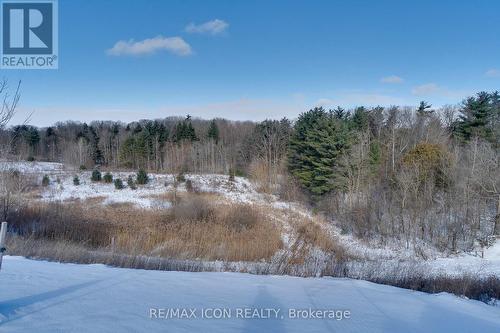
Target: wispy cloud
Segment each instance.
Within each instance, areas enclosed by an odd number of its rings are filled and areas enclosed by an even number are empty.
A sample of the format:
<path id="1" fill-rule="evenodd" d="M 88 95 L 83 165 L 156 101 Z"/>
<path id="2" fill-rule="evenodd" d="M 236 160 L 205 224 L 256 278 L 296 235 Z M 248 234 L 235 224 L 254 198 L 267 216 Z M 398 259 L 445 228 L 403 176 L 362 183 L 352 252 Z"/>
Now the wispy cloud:
<path id="1" fill-rule="evenodd" d="M 498 69 L 490 69 L 486 71 L 485 74 L 486 77 L 500 77 L 500 70 Z"/>
<path id="2" fill-rule="evenodd" d="M 189 33 L 194 33 L 205 34 L 216 35 L 224 32 L 229 26 L 227 22 L 217 19 L 213 19 L 215 20 L 210 21 L 200 24 L 190 23 L 187 27 L 186 25 L 185 31 Z"/>
<path id="3" fill-rule="evenodd" d="M 454 90 L 448 88 L 434 83 L 429 83 L 417 86 L 412 89 L 411 92 L 414 96 L 431 97 L 441 97 L 451 99 L 461 99 L 469 95 L 471 95 L 472 91 L 462 89 Z"/>
<path id="4" fill-rule="evenodd" d="M 285 116 L 294 119 L 302 112 L 307 111 L 307 107 L 301 100 L 295 100 L 292 95 L 282 99 L 252 99 L 244 98 L 219 101 L 215 102 L 193 103 L 188 99 L 178 104 L 167 104 L 148 107 L 130 106 L 103 107 L 99 106 L 76 106 L 72 107 L 64 106 L 37 107 L 31 119 L 31 123 L 38 126 L 50 126 L 57 122 L 70 120 L 84 122 L 90 122 L 94 120 L 108 120 L 128 122 L 137 121 L 141 119 L 162 119 L 168 116 L 179 116 L 183 117 L 187 114 L 205 119 L 211 119 L 217 117 L 233 120 L 246 121 L 246 120 L 261 121 L 267 119 L 280 119 Z M 27 106 L 17 110 L 15 119 L 11 120 L 11 124 L 21 124 L 24 120 L 33 110 Z"/>
<path id="5" fill-rule="evenodd" d="M 334 107 L 338 105 L 344 107 L 350 107 L 363 105 L 368 106 L 378 106 L 401 105 L 405 104 L 405 100 L 400 97 L 377 93 L 378 92 L 366 92 L 349 91 L 345 92 L 341 92 L 335 95 L 334 98 L 321 98 L 317 100 L 314 104 L 314 106 L 322 106 L 326 108 Z"/>
<path id="6" fill-rule="evenodd" d="M 404 81 L 404 79 L 400 77 L 395 75 L 391 75 L 391 76 L 384 77 L 379 80 L 383 83 L 397 84 L 405 82 Z"/>
<path id="7" fill-rule="evenodd" d="M 319 98 L 314 104 L 314 106 L 321 107 L 319 106 L 326 107 L 330 107 L 334 105 L 335 101 L 329 98 Z"/>
<path id="8" fill-rule="evenodd" d="M 191 46 L 180 37 L 164 37 L 160 35 L 160 36 L 139 41 L 135 41 L 132 39 L 127 41 L 123 40 L 116 42 L 114 46 L 105 52 L 109 55 L 116 56 L 129 55 L 136 56 L 153 54 L 159 51 L 166 51 L 179 56 L 186 56 L 192 54 Z"/>
<path id="9" fill-rule="evenodd" d="M 444 88 L 439 86 L 435 83 L 428 83 L 426 84 L 420 85 L 413 88 L 411 92 L 412 92 L 412 94 L 417 96 L 432 95 L 446 92 Z"/>

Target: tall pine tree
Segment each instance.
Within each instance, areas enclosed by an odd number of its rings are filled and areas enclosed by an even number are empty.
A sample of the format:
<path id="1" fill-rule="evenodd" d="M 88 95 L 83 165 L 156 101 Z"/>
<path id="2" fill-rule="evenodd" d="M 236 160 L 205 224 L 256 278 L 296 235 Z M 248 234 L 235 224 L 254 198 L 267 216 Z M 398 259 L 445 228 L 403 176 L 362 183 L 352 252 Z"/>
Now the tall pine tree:
<path id="1" fill-rule="evenodd" d="M 320 196 L 335 190 L 341 190 L 344 186 L 344 176 L 341 158 L 348 151 L 349 145 L 349 131 L 344 120 L 340 119 L 338 112 L 326 111 L 322 108 L 315 108 L 300 115 L 295 125 L 294 131 L 290 140 L 289 155 L 289 169 L 291 173 L 308 192 L 316 199 Z"/>

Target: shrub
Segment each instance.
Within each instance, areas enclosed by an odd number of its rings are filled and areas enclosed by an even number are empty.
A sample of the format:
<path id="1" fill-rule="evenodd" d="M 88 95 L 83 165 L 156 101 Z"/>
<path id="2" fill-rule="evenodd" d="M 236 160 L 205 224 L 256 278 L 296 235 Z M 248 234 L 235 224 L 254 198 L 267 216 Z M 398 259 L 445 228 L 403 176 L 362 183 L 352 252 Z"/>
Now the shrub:
<path id="1" fill-rule="evenodd" d="M 136 183 L 135 182 L 132 176 L 130 174 L 127 179 L 127 184 L 129 188 L 133 190 L 137 189 Z"/>
<path id="2" fill-rule="evenodd" d="M 187 179 L 186 182 L 186 191 L 190 193 L 194 192 L 194 190 L 192 182 L 190 179 Z"/>
<path id="3" fill-rule="evenodd" d="M 35 158 L 33 156 L 29 156 L 27 159 L 27 161 L 31 162 L 35 161 Z"/>
<path id="4" fill-rule="evenodd" d="M 213 218 L 215 213 L 213 205 L 207 200 L 202 197 L 196 196 L 190 196 L 182 200 L 172 208 L 171 213 L 171 217 L 176 220 L 184 221 L 199 222 L 204 221 L 208 221 Z"/>
<path id="5" fill-rule="evenodd" d="M 447 174 L 447 170 L 450 166 L 451 162 L 451 156 L 444 146 L 430 143 L 419 143 L 405 155 L 403 157 L 403 166 L 411 168 L 418 168 L 419 180 L 422 182 L 432 177 L 434 178 L 437 186 L 445 188 L 449 181 Z"/>
<path id="6" fill-rule="evenodd" d="M 95 169 L 96 170 L 93 170 L 92 174 L 91 179 L 93 182 L 97 182 L 101 181 L 102 177 L 101 176 L 101 172 L 99 170 Z"/>
<path id="7" fill-rule="evenodd" d="M 229 180 L 230 182 L 234 182 L 235 180 L 235 170 L 232 168 L 230 168 L 229 171 Z"/>
<path id="8" fill-rule="evenodd" d="M 78 176 L 74 176 L 73 180 L 73 184 L 76 186 L 80 185 L 80 181 Z"/>
<path id="9" fill-rule="evenodd" d="M 79 170 L 86 170 L 87 169 L 85 165 L 80 165 L 79 168 Z"/>
<path id="10" fill-rule="evenodd" d="M 182 183 L 186 181 L 186 180 L 185 176 L 183 172 L 181 172 L 177 175 L 176 180 L 178 183 Z"/>
<path id="11" fill-rule="evenodd" d="M 111 173 L 107 172 L 103 177 L 104 182 L 107 183 L 112 183 L 113 181 L 113 177 Z"/>
<path id="12" fill-rule="evenodd" d="M 235 176 L 242 177 L 247 177 L 247 175 L 245 171 L 240 169 L 235 169 L 234 174 Z"/>
<path id="13" fill-rule="evenodd" d="M 136 183 L 142 185 L 147 184 L 148 180 L 148 176 L 145 170 L 144 169 L 140 169 L 137 174 L 137 178 Z"/>
<path id="14" fill-rule="evenodd" d="M 48 186 L 50 182 L 50 180 L 48 176 L 49 175 L 44 175 L 42 179 L 42 186 Z"/>
<path id="15" fill-rule="evenodd" d="M 114 181 L 114 183 L 115 189 L 120 190 L 124 188 L 124 185 L 121 179 L 120 178 L 116 178 Z"/>

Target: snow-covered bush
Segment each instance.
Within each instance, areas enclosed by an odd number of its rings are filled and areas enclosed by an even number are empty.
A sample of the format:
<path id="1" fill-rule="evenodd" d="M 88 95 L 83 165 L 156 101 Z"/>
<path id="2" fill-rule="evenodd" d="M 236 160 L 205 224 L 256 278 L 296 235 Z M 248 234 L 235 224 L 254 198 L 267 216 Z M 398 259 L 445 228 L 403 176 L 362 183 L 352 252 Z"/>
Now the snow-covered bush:
<path id="1" fill-rule="evenodd" d="M 94 182 L 98 182 L 101 181 L 102 178 L 101 173 L 99 170 L 95 169 L 95 171 L 94 169 L 91 176 L 91 180 Z"/>
<path id="2" fill-rule="evenodd" d="M 121 179 L 119 178 L 118 178 L 114 180 L 114 184 L 115 188 L 116 189 L 120 190 L 124 188 L 124 185 Z"/>
<path id="3" fill-rule="evenodd" d="M 148 176 L 145 170 L 144 169 L 140 169 L 137 174 L 137 184 L 138 184 L 142 185 L 147 184 L 148 180 Z"/>
<path id="4" fill-rule="evenodd" d="M 130 174 L 127 179 L 127 184 L 129 188 L 133 190 L 137 189 L 136 183 L 135 182 L 132 176 Z"/>
<path id="5" fill-rule="evenodd" d="M 176 176 L 176 180 L 178 183 L 182 183 L 186 181 L 186 180 L 185 176 L 183 172 L 181 172 Z"/>
<path id="6" fill-rule="evenodd" d="M 107 172 L 103 177 L 104 182 L 107 183 L 112 183 L 113 181 L 113 177 L 111 173 Z"/>

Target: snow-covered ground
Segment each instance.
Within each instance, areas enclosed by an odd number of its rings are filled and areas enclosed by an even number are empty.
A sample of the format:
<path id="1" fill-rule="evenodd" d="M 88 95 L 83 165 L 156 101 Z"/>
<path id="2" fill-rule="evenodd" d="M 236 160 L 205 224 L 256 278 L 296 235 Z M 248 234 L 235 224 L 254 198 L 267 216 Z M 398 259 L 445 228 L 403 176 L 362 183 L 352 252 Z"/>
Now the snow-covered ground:
<path id="1" fill-rule="evenodd" d="M 0 161 L 0 171 L 9 170 L 16 170 L 23 173 L 42 173 L 60 171 L 64 170 L 64 166 L 62 163 L 44 162 L 39 162 L 35 161 L 31 162 L 21 161 Z"/>
<path id="2" fill-rule="evenodd" d="M 170 203 L 157 197 L 172 190 L 168 188 L 173 182 L 173 176 L 169 175 L 150 175 L 150 181 L 148 184 L 139 186 L 134 190 L 126 186 L 126 180 L 130 175 L 135 176 L 135 173 L 129 172 L 112 172 L 113 179 L 120 178 L 126 187 L 121 190 L 115 189 L 114 183 L 94 182 L 91 181 L 91 171 L 84 172 L 75 172 L 64 175 L 59 174 L 55 175 L 49 174 L 50 183 L 41 194 L 43 201 L 63 201 L 84 200 L 94 198 L 101 198 L 103 204 L 124 203 L 129 203 L 141 208 L 167 207 Z M 73 184 L 73 178 L 76 174 L 79 177 L 80 185 L 77 186 Z"/>
<path id="3" fill-rule="evenodd" d="M 294 214 L 318 224 L 340 244 L 350 256 L 371 262 L 375 268 L 398 265 L 402 262 L 410 266 L 416 263 L 429 275 L 460 275 L 465 274 L 476 276 L 500 275 L 500 240 L 496 241 L 492 247 L 485 249 L 483 257 L 470 253 L 463 253 L 447 257 L 423 243 L 420 250 L 425 252 L 429 260 L 423 260 L 416 257 L 414 249 L 405 249 L 403 245 L 382 246 L 364 243 L 351 235 L 342 234 L 339 229 L 333 224 L 313 216 L 310 210 L 296 203 L 280 201 L 276 196 L 258 193 L 256 185 L 244 178 L 238 176 L 232 183 L 227 175 L 209 174 L 200 175 L 188 173 L 185 177 L 191 181 L 195 190 L 202 192 L 217 193 L 227 201 L 266 205 L 276 211 L 269 219 L 281 226 L 282 238 L 286 246 L 291 246 L 295 240 L 294 229 L 290 224 Z M 164 208 L 170 205 L 167 194 L 174 191 L 174 175 L 150 173 L 150 182 L 133 190 L 127 187 L 121 190 L 115 189 L 113 184 L 95 183 L 90 180 L 91 172 L 75 170 L 58 163 L 36 162 L 0 162 L 0 170 L 14 170 L 39 176 L 39 182 L 44 174 L 48 175 L 51 181 L 49 186 L 41 188 L 40 199 L 46 201 L 70 201 L 97 198 L 101 199 L 103 204 L 128 203 L 141 208 Z M 121 178 L 125 183 L 129 175 L 135 176 L 134 172 L 112 172 L 113 178 Z M 78 187 L 73 184 L 73 178 L 77 174 L 81 183 Z M 181 183 L 177 191 L 186 191 L 185 183 Z"/>
<path id="4" fill-rule="evenodd" d="M 250 332 L 454 332 L 500 332 L 500 308 L 442 293 L 434 295 L 349 279 L 319 278 L 298 278 L 283 276 L 260 276 L 236 273 L 197 273 L 152 271 L 112 268 L 101 265 L 64 264 L 30 260 L 18 257 L 5 257 L 0 274 L 0 332 Z M 332 314 L 329 310 L 338 310 L 335 319 L 292 319 L 293 309 L 308 310 L 303 313 L 309 315 L 309 309 L 323 311 L 327 316 Z M 191 308 L 197 317 L 165 319 L 168 310 L 177 308 L 186 310 L 186 314 L 191 315 Z M 211 319 L 205 318 L 218 314 L 219 309 L 232 318 Z"/>
<path id="5" fill-rule="evenodd" d="M 471 253 L 465 253 L 455 256 L 443 258 L 437 258 L 431 261 L 432 265 L 430 265 L 433 272 L 437 274 L 459 275 L 468 274 L 474 276 L 486 276 L 495 275 L 500 277 L 500 239 L 499 239 L 490 247 L 484 249 L 484 253 L 482 257 Z"/>
<path id="6" fill-rule="evenodd" d="M 130 172 L 112 172 L 113 179 L 119 178 L 124 182 L 125 188 L 117 191 L 112 183 L 96 182 L 91 182 L 91 172 L 85 172 L 70 172 L 53 174 L 49 172 L 50 184 L 41 194 L 44 201 L 65 201 L 78 199 L 83 200 L 93 198 L 103 198 L 103 204 L 124 203 L 129 203 L 141 208 L 165 207 L 170 204 L 164 200 L 157 197 L 174 191 L 174 182 L 175 176 L 170 174 L 149 174 L 149 184 L 139 186 L 134 190 L 129 188 L 125 182 L 130 175 L 135 179 L 136 173 Z M 184 176 L 191 181 L 194 189 L 201 192 L 216 193 L 236 202 L 249 203 L 258 201 L 260 196 L 248 180 L 241 177 L 235 177 L 235 181 L 229 181 L 228 175 L 212 174 L 199 175 L 189 174 Z M 77 186 L 73 184 L 73 178 L 76 174 L 79 178 L 81 184 Z M 179 183 L 177 191 L 186 191 L 185 183 Z"/>

